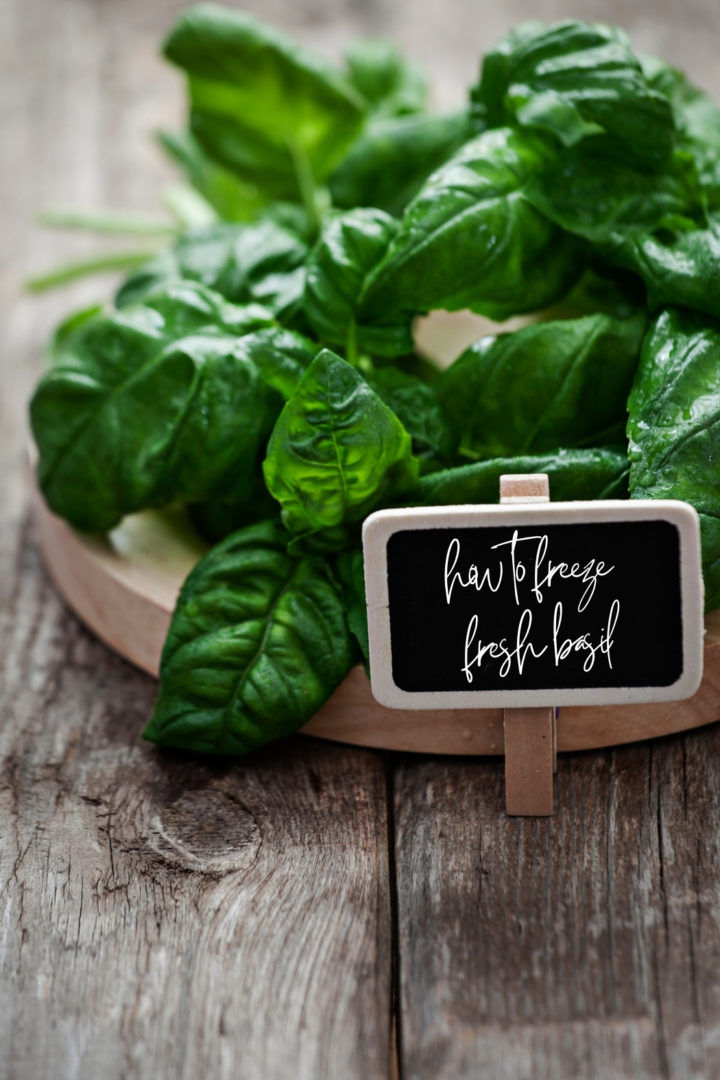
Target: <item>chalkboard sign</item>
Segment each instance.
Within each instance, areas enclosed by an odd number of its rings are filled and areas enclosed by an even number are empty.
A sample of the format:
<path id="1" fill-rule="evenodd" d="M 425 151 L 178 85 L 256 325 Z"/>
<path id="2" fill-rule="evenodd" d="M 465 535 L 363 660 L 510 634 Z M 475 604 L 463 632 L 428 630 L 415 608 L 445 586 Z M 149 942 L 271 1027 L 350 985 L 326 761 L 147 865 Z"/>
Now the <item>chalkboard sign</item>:
<path id="1" fill-rule="evenodd" d="M 381 511 L 368 517 L 363 531 L 370 638 L 370 666 L 374 696 L 384 705 L 405 708 L 476 708 L 678 700 L 693 695 L 701 680 L 703 645 L 702 593 L 698 517 L 692 506 L 674 501 L 608 501 L 592 503 L 551 503 L 522 506 L 445 507 Z"/>

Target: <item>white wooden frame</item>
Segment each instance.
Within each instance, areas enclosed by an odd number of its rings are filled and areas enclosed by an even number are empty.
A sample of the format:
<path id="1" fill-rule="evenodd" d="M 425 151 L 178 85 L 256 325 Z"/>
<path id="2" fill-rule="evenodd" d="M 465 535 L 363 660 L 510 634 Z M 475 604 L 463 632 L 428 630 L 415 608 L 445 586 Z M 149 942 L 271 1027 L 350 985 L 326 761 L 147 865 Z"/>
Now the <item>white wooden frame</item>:
<path id="1" fill-rule="evenodd" d="M 608 500 L 591 502 L 556 502 L 509 506 L 494 505 L 450 506 L 386 510 L 373 513 L 364 523 L 363 536 L 370 645 L 370 664 L 373 696 L 384 706 L 402 709 L 473 709 L 596 704 L 602 705 L 683 700 L 693 695 L 701 683 L 703 667 L 703 594 L 698 513 L 687 503 L 670 500 Z M 396 532 L 411 529 L 444 528 L 470 528 L 482 526 L 519 526 L 648 521 L 664 520 L 678 527 L 680 542 L 680 575 L 683 630 L 683 671 L 678 681 L 664 687 L 550 688 L 535 690 L 446 691 L 414 693 L 405 691 L 394 683 L 392 671 L 389 600 L 387 573 L 387 541 Z"/>

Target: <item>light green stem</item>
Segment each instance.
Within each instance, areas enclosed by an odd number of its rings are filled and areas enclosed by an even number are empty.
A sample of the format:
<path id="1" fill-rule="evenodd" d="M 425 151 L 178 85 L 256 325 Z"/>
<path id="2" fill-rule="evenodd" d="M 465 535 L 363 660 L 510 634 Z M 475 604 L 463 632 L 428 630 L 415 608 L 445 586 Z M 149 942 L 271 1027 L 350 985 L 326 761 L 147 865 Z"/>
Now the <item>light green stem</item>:
<path id="1" fill-rule="evenodd" d="M 177 230 L 171 221 L 144 214 L 111 209 L 89 210 L 78 210 L 61 207 L 47 207 L 39 211 L 37 219 L 40 224 L 61 228 L 76 229 L 104 233 L 111 233 L 129 235 L 174 235 Z"/>
<path id="2" fill-rule="evenodd" d="M 109 253 L 98 257 L 66 264 L 44 274 L 35 276 L 26 282 L 26 287 L 32 292 L 41 292 L 85 276 L 100 272 L 130 269 L 140 264 L 157 253 L 154 249 L 140 252 L 136 251 L 118 252 Z"/>

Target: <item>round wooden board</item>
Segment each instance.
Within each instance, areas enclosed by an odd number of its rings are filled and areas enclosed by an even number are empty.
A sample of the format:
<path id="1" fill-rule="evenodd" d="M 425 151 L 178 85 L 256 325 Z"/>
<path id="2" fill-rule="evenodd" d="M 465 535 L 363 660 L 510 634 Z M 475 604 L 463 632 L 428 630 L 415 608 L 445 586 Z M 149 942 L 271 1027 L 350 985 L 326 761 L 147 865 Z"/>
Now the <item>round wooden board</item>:
<path id="1" fill-rule="evenodd" d="M 152 675 L 157 675 L 162 647 L 180 584 L 205 549 L 180 510 L 150 511 L 128 517 L 107 537 L 79 535 L 49 511 L 36 493 L 35 506 L 45 563 L 60 593 L 77 615 L 104 641 L 123 656 Z M 364 669 L 357 666 L 303 730 L 307 734 L 370 747 L 444 754 L 501 754 L 504 748 L 501 710 L 409 711 L 387 709 L 374 701 Z M 707 616 L 703 683 L 694 697 L 684 702 L 642 705 L 566 707 L 559 710 L 557 724 L 558 747 L 560 751 L 592 748 L 637 741 L 708 724 L 720 719 L 720 611 Z"/>

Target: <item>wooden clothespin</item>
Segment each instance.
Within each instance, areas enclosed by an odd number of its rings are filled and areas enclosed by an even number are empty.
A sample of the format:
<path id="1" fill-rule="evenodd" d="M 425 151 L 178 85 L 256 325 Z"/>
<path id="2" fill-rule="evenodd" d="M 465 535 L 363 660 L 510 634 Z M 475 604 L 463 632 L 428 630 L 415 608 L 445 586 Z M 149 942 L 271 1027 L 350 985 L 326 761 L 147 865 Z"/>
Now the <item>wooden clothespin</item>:
<path id="1" fill-rule="evenodd" d="M 549 816 L 553 814 L 553 775 L 557 768 L 556 743 L 556 710 L 552 707 L 524 707 L 503 709 L 506 798 L 506 812 L 513 816 Z M 546 474 L 509 474 L 500 476 L 500 503 L 506 505 L 550 502 L 549 479 Z"/>

